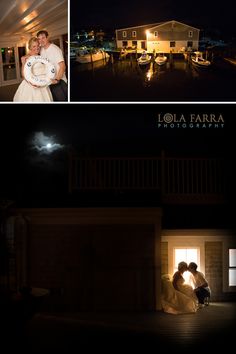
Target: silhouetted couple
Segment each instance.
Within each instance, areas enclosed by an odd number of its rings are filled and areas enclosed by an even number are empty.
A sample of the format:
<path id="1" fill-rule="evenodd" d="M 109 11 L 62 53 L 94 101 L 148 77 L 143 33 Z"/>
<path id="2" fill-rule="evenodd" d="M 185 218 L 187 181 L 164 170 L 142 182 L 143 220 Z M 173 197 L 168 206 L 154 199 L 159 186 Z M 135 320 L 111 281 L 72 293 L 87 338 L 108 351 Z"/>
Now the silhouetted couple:
<path id="1" fill-rule="evenodd" d="M 190 272 L 192 276 L 191 276 L 190 280 L 193 286 L 193 290 L 196 295 L 198 302 L 201 305 L 199 306 L 204 305 L 205 298 L 209 298 L 210 296 L 210 289 L 208 285 L 208 283 L 204 276 L 201 272 L 197 271 L 197 264 L 193 262 L 189 263 L 189 265 L 188 266 L 186 262 L 180 262 L 178 265 L 178 270 L 173 276 L 173 285 L 175 289 L 179 291 L 183 292 L 185 286 L 186 288 L 185 279 L 183 278 L 183 274 L 186 270 Z"/>
<path id="2" fill-rule="evenodd" d="M 203 273 L 197 271 L 197 265 L 192 262 L 188 266 L 186 262 L 180 262 L 178 265 L 178 271 L 175 272 L 172 278 L 168 275 L 163 275 L 162 278 L 162 298 L 161 298 L 163 310 L 166 312 L 174 314 L 191 313 L 195 313 L 199 307 L 203 306 L 205 298 L 210 296 L 210 290 L 207 282 L 203 274 Z M 191 276 L 191 281 L 193 286 L 186 284 L 183 275 L 184 271 L 190 271 L 192 275 Z"/>

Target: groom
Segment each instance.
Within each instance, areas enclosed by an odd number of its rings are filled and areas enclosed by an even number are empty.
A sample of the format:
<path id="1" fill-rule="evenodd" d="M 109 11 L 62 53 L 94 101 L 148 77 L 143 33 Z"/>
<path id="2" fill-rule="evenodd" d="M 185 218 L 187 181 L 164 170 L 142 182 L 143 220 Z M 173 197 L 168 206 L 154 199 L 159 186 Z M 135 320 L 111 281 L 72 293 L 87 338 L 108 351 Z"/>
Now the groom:
<path id="1" fill-rule="evenodd" d="M 46 30 L 42 30 L 37 33 L 37 37 L 41 48 L 40 53 L 41 56 L 48 59 L 55 66 L 56 70 L 56 76 L 54 80 L 52 80 L 50 87 L 54 101 L 68 101 L 68 92 L 67 81 L 65 73 L 66 67 L 62 51 L 58 46 L 50 42 L 48 37 L 48 33 Z"/>

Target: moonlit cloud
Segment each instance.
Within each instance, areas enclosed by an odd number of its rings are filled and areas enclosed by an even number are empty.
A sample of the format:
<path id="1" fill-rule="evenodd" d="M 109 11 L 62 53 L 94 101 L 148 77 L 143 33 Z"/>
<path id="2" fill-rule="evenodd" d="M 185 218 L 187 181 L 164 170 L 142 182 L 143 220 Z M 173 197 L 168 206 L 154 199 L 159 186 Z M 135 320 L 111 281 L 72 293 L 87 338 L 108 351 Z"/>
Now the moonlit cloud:
<path id="1" fill-rule="evenodd" d="M 48 136 L 46 135 L 42 132 L 35 132 L 30 144 L 32 149 L 37 151 L 41 154 L 49 154 L 56 151 L 64 148 L 64 146 L 57 142 L 55 136 Z"/>

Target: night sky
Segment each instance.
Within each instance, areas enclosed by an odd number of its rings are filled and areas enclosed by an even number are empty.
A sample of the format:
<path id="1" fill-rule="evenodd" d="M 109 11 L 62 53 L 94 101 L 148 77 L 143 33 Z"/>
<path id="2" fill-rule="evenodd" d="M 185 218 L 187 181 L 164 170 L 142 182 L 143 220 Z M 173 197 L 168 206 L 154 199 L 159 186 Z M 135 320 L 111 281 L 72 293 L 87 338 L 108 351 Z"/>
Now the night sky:
<path id="1" fill-rule="evenodd" d="M 231 33 L 235 30 L 234 21 L 235 21 L 233 0 L 226 0 L 221 2 L 217 2 L 212 0 L 207 0 L 202 3 L 195 2 L 170 0 L 148 1 L 150 2 L 129 0 L 112 1 L 104 0 L 103 2 L 89 1 L 70 0 L 71 14 L 71 24 L 72 32 L 83 28 L 98 27 L 110 29 L 114 29 L 131 26 L 140 25 L 171 20 L 175 20 L 189 24 L 201 29 L 218 29 L 226 33 Z"/>
<path id="2" fill-rule="evenodd" d="M 7 105 L 8 118 L 1 121 L 0 141 L 1 161 L 1 181 L 0 196 L 10 198 L 19 197 L 21 200 L 33 193 L 41 195 L 42 191 L 48 195 L 58 195 L 58 190 L 66 193 L 68 186 L 68 151 L 73 146 L 81 155 L 100 156 L 158 156 L 163 149 L 170 156 L 222 156 L 227 158 L 234 155 L 234 144 L 235 118 L 231 112 L 232 106 L 202 105 L 150 105 L 53 105 L 49 106 L 39 105 L 36 110 L 34 105 L 28 105 L 27 108 L 34 110 L 34 115 L 19 116 L 15 119 L 9 117 L 16 117 L 18 111 L 24 109 L 25 106 Z M 225 119 L 225 129 L 171 129 L 157 129 L 156 120 L 158 112 L 165 113 L 186 113 L 191 112 L 198 113 L 222 112 Z M 33 140 L 35 133 L 42 133 L 46 137 L 53 137 L 53 142 L 64 147 L 49 153 L 42 153 L 33 148 Z"/>

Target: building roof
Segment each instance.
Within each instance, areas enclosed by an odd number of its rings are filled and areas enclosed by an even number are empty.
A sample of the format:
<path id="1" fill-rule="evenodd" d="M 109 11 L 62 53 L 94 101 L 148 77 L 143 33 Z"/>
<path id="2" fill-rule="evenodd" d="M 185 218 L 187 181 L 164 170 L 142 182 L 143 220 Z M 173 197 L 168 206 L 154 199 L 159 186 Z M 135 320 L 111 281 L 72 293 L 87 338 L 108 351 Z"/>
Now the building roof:
<path id="1" fill-rule="evenodd" d="M 125 30 L 135 28 L 139 28 L 143 27 L 143 28 L 147 27 L 147 28 L 151 29 L 162 26 L 169 23 L 176 23 L 181 24 L 187 26 L 188 26 L 197 30 L 201 30 L 197 28 L 181 22 L 175 20 L 171 20 L 169 21 L 159 22 L 157 23 L 149 24 L 138 26 L 134 26 L 125 28 L 117 29 L 118 30 Z"/>
<path id="2" fill-rule="evenodd" d="M 142 28 L 149 27 L 149 28 L 157 26 L 166 23 L 164 22 L 160 22 L 156 23 L 148 24 L 136 26 L 129 27 L 116 29 L 119 30 L 123 30 L 135 28 Z"/>
<path id="3" fill-rule="evenodd" d="M 150 28 L 150 29 L 164 25 L 168 23 L 174 23 L 172 24 L 176 23 L 180 24 L 193 28 L 197 30 L 201 30 L 197 28 L 189 25 L 182 22 L 180 22 L 175 20 L 171 20 L 169 21 L 163 22 L 156 25 Z"/>

